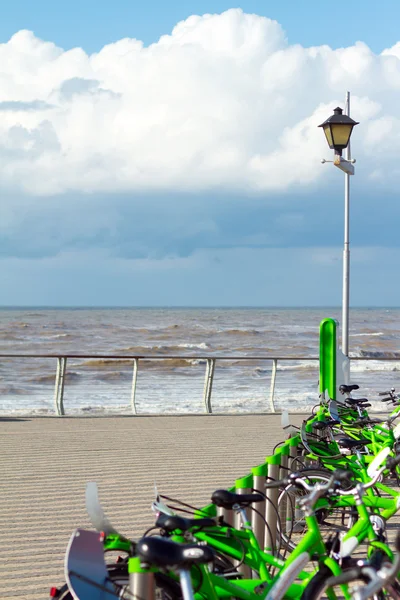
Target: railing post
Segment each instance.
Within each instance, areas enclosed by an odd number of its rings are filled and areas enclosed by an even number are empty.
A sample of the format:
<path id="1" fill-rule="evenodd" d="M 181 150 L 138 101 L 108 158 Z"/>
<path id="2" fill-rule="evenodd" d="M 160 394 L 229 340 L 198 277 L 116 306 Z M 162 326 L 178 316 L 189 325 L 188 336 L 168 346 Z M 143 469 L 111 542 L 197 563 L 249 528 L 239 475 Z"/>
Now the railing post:
<path id="1" fill-rule="evenodd" d="M 133 414 L 137 414 L 135 399 L 136 393 L 137 376 L 138 368 L 138 359 L 134 357 L 132 382 L 131 395 L 131 404 L 132 412 Z"/>
<path id="2" fill-rule="evenodd" d="M 67 358 L 65 357 L 57 357 L 57 365 L 55 385 L 55 393 L 54 398 L 56 414 L 59 416 L 65 415 L 63 400 L 64 393 L 65 375 L 66 370 Z"/>
<path id="3" fill-rule="evenodd" d="M 273 413 L 275 413 L 274 395 L 275 391 L 276 376 L 278 359 L 273 359 L 272 373 L 271 376 L 270 397 L 270 405 Z"/>
<path id="4" fill-rule="evenodd" d="M 205 380 L 204 389 L 204 401 L 205 409 L 207 413 L 212 413 L 211 397 L 213 381 L 215 366 L 216 359 L 212 358 L 208 358 L 207 361 Z"/>

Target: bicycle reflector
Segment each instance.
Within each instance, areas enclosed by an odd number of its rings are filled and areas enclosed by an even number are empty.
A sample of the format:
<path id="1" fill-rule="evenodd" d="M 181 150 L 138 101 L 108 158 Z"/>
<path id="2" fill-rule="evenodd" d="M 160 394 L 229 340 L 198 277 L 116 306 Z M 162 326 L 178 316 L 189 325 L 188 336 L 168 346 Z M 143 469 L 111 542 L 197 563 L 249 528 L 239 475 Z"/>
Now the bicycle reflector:
<path id="1" fill-rule="evenodd" d="M 50 590 L 50 597 L 53 598 L 57 598 L 59 594 L 59 589 L 56 587 L 51 587 Z"/>

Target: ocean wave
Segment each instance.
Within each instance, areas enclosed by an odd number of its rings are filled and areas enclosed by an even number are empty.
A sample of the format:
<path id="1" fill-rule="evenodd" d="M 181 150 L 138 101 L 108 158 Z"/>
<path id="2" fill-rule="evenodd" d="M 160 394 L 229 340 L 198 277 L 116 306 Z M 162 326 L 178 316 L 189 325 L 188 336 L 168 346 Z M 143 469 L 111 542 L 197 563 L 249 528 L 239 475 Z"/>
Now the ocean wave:
<path id="1" fill-rule="evenodd" d="M 210 349 L 210 345 L 206 343 L 202 342 L 204 343 L 194 344 L 196 343 L 182 343 L 177 345 L 178 348 L 196 348 L 204 350 Z"/>
<path id="2" fill-rule="evenodd" d="M 180 343 L 182 344 L 168 345 L 150 345 L 131 346 L 121 349 L 116 350 L 116 352 L 136 354 L 136 355 L 147 354 L 165 354 L 169 353 L 171 354 L 175 352 L 180 353 L 184 347 L 184 349 L 189 349 L 210 350 L 211 346 L 206 343 Z"/>
<path id="3" fill-rule="evenodd" d="M 298 364 L 282 365 L 279 361 L 278 363 L 277 370 L 280 371 L 294 371 L 298 370 L 315 371 L 318 367 L 318 361 L 316 360 L 314 361 L 306 361 L 302 362 L 301 360 Z"/>
<path id="4" fill-rule="evenodd" d="M 4 396 L 9 395 L 26 395 L 27 393 L 27 389 L 22 387 L 19 387 L 15 385 L 11 384 L 7 385 L 8 384 L 1 384 L 0 387 L 0 394 Z"/>
<path id="5" fill-rule="evenodd" d="M 0 332 L 0 338 L 1 340 L 10 341 L 21 341 L 21 338 L 12 333 L 4 331 L 5 332 Z"/>
<path id="6" fill-rule="evenodd" d="M 41 384 L 50 383 L 54 384 L 56 376 L 55 373 L 39 375 L 27 379 L 28 382 Z M 71 383 L 77 380 L 81 377 L 79 373 L 72 371 L 67 370 L 65 374 L 65 380 L 67 383 Z"/>
<path id="7" fill-rule="evenodd" d="M 140 346 L 131 346 L 125 347 L 121 349 L 117 349 L 116 348 L 115 353 L 129 353 L 134 355 L 150 353 L 149 351 L 155 348 L 162 348 L 162 346 L 142 345 L 138 345 Z"/>
<path id="8" fill-rule="evenodd" d="M 161 370 L 172 370 L 178 367 L 188 367 L 188 366 L 200 364 L 206 361 L 200 361 L 195 359 L 175 358 L 170 359 L 166 358 L 161 360 L 155 359 L 148 360 L 144 359 L 140 362 L 141 367 L 140 368 L 144 367 L 144 368 Z"/>
<path id="9" fill-rule="evenodd" d="M 370 331 L 372 332 L 366 332 L 354 334 L 350 334 L 349 337 L 363 337 L 381 336 L 386 335 L 382 332 Z"/>
<path id="10" fill-rule="evenodd" d="M 272 367 L 269 368 L 257 367 L 254 369 L 254 373 L 255 373 L 258 375 L 270 375 L 272 370 Z"/>
<path id="11" fill-rule="evenodd" d="M 113 371 L 111 372 L 103 373 L 97 376 L 96 379 L 102 381 L 124 381 L 132 378 L 132 374 L 129 372 Z"/>
<path id="12" fill-rule="evenodd" d="M 400 370 L 400 362 L 389 361 L 391 362 L 376 361 L 372 360 L 363 362 L 363 361 L 358 362 L 354 361 L 351 362 L 351 372 L 354 373 L 355 372 L 360 373 L 369 371 L 382 372 L 395 372 Z"/>
<path id="13" fill-rule="evenodd" d="M 168 370 L 178 367 L 184 367 L 192 365 L 200 364 L 204 362 L 199 360 L 187 358 L 172 358 L 164 357 L 166 358 L 145 359 L 147 358 L 140 359 L 140 363 L 139 370 L 148 369 Z M 101 369 L 111 368 L 115 370 L 119 367 L 133 366 L 133 359 L 90 359 L 83 362 L 80 366 L 85 367 Z"/>
<path id="14" fill-rule="evenodd" d="M 112 366 L 114 368 L 117 366 L 121 366 L 126 365 L 133 366 L 133 359 L 111 359 L 103 358 L 105 359 L 98 358 L 100 359 L 92 359 L 86 360 L 79 366 L 84 367 L 108 367 Z"/>
<path id="15" fill-rule="evenodd" d="M 198 365 L 202 365 L 207 363 L 206 359 L 190 359 L 192 360 L 188 360 L 187 362 L 195 366 Z"/>
<path id="16" fill-rule="evenodd" d="M 396 358 L 400 358 L 400 351 L 392 351 L 370 350 L 364 350 L 362 349 L 355 353 L 355 357 L 356 356 L 360 358 L 366 357 L 364 358 L 380 358 L 384 359 L 391 358 L 391 359 Z"/>
<path id="17" fill-rule="evenodd" d="M 259 331 L 261 330 L 253 329 L 239 328 L 236 328 L 232 329 L 221 329 L 216 331 L 216 334 L 217 333 L 225 335 L 237 335 L 235 336 L 244 335 L 259 335 L 264 332 Z"/>
<path id="18" fill-rule="evenodd" d="M 72 339 L 76 339 L 76 335 L 73 335 L 68 333 L 64 333 L 54 334 L 46 333 L 41 335 L 47 339 L 61 339 L 65 340 Z"/>

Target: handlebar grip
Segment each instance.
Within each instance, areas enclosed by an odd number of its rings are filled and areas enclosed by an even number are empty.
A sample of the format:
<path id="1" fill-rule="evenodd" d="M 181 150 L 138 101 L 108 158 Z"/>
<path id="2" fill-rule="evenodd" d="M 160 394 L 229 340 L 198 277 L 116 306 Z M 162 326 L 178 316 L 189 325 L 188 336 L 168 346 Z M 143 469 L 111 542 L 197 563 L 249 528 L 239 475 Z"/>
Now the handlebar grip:
<path id="1" fill-rule="evenodd" d="M 396 537 L 395 542 L 395 547 L 397 552 L 400 553 L 400 531 Z"/>
<path id="2" fill-rule="evenodd" d="M 392 401 L 394 400 L 390 397 L 386 397 L 388 398 L 382 398 L 381 402 L 382 401 L 383 402 L 387 402 Z"/>
<path id="3" fill-rule="evenodd" d="M 387 468 L 391 470 L 400 463 L 400 454 L 396 456 L 396 457 L 387 459 L 386 464 Z"/>
<path id="4" fill-rule="evenodd" d="M 342 482 L 351 479 L 353 475 L 354 474 L 350 471 L 339 469 L 338 469 L 334 471 L 334 477 L 336 481 Z"/>
<path id="5" fill-rule="evenodd" d="M 337 576 L 333 576 L 328 578 L 326 582 L 327 586 L 332 586 L 344 584 L 356 579 L 360 576 L 361 572 L 361 568 L 360 567 L 354 568 L 346 571 Z"/>
<path id="6" fill-rule="evenodd" d="M 387 396 L 391 394 L 391 391 L 387 391 L 383 392 L 378 392 L 378 396 Z"/>
<path id="7" fill-rule="evenodd" d="M 265 483 L 265 489 L 270 489 L 279 488 L 279 487 L 288 485 L 290 483 L 289 479 L 286 478 L 282 480 L 270 481 L 269 481 Z"/>

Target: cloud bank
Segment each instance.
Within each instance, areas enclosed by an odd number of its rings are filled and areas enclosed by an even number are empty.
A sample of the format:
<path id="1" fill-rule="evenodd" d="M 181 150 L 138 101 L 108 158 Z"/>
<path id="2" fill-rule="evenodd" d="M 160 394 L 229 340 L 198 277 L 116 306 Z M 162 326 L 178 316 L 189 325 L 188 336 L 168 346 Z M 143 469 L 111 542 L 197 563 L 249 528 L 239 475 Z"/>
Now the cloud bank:
<path id="1" fill-rule="evenodd" d="M 0 47 L 0 277 L 2 284 L 0 304 L 255 305 L 341 304 L 343 175 L 331 165 L 320 165 L 320 158 L 331 158 L 322 133 L 317 127 L 343 101 L 346 90 L 352 93 L 351 114 L 360 124 L 354 131 L 353 155 L 357 158 L 356 175 L 352 180 L 351 215 L 352 302 L 362 305 L 398 303 L 400 287 L 394 277 L 400 256 L 398 184 L 400 140 L 400 42 L 376 55 L 362 41 L 349 48 L 291 46 L 280 23 L 234 9 L 218 15 L 191 16 L 149 47 L 134 38 L 120 40 L 89 56 L 80 48 L 65 51 L 27 31 L 20 31 Z"/>
<path id="2" fill-rule="evenodd" d="M 355 151 L 366 185 L 396 189 L 398 178 L 397 154 L 400 149 L 400 43 L 376 56 L 362 41 L 351 47 L 333 50 L 327 46 L 306 48 L 289 43 L 280 24 L 267 18 L 243 13 L 239 8 L 218 15 L 193 16 L 177 24 L 173 31 L 147 48 L 137 39 L 122 39 L 89 56 L 80 48 L 65 51 L 25 30 L 20 31 L 0 47 L 0 188 L 9 193 L 21 193 L 33 196 L 55 196 L 69 192 L 88 194 L 98 193 L 189 192 L 232 190 L 248 193 L 283 193 L 316 188 L 321 180 L 326 181 L 327 169 L 319 164 L 319 159 L 328 153 L 321 131 L 316 128 L 342 100 L 347 88 L 352 92 L 352 117 L 361 122 L 354 134 Z"/>

